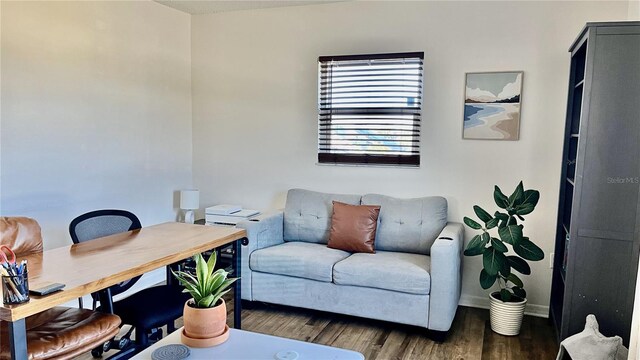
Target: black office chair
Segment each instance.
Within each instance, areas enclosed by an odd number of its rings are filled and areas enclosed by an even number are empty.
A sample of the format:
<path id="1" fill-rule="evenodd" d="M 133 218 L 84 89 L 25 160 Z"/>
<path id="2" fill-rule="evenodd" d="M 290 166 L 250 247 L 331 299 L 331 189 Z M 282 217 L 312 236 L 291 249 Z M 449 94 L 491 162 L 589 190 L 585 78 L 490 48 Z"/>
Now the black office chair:
<path id="1" fill-rule="evenodd" d="M 121 317 L 123 323 L 133 326 L 126 334 L 117 341 L 112 341 L 104 346 L 102 350 L 98 349 L 92 351 L 92 356 L 101 356 L 102 352 L 114 348 L 120 349 L 122 353 L 136 353 L 149 346 L 151 339 L 157 340 L 162 337 L 161 326 L 167 325 L 167 332 L 171 334 L 175 329 L 174 321 L 182 315 L 184 305 L 190 295 L 182 293 L 182 289 L 176 285 L 162 285 L 144 289 L 129 296 L 113 303 L 113 312 Z M 139 220 L 133 213 L 123 210 L 115 210 L 109 209 L 93 211 L 79 216 L 70 223 L 69 230 L 72 240 L 76 244 L 97 238 L 142 228 Z M 109 288 L 111 296 L 118 295 L 131 288 L 141 276 L 139 276 L 113 286 Z M 129 338 L 135 328 L 135 343 L 131 344 Z M 97 293 L 93 293 L 94 308 L 99 297 Z"/>

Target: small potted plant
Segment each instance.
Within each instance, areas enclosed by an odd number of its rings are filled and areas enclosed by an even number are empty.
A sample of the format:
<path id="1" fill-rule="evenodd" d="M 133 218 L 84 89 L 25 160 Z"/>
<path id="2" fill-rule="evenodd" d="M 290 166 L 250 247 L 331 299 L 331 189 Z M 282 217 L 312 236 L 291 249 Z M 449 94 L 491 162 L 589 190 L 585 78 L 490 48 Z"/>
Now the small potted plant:
<path id="1" fill-rule="evenodd" d="M 527 261 L 541 261 L 544 257 L 544 252 L 527 237 L 523 233 L 524 226 L 518 223 L 524 221 L 524 216 L 532 213 L 539 200 L 540 195 L 537 190 L 525 190 L 522 181 L 508 198 L 496 184 L 493 195 L 496 205 L 504 211 L 497 210 L 493 216 L 476 204 L 473 208 L 475 213 L 480 222 L 464 216 L 464 223 L 471 228 L 482 232 L 473 237 L 463 253 L 467 256 L 477 256 L 482 255 L 483 267 L 478 278 L 482 289 L 489 289 L 497 282 L 500 290 L 490 294 L 490 317 L 492 330 L 500 334 L 512 336 L 519 334 L 525 307 L 527 300 L 523 282 L 515 272 L 525 275 L 530 275 L 531 269 Z M 509 250 L 507 244 L 513 249 L 514 255 L 508 255 Z M 491 230 L 497 231 L 497 238 L 490 234 Z"/>
<path id="2" fill-rule="evenodd" d="M 182 335 L 183 343 L 195 347 L 206 347 L 216 345 L 225 341 L 228 337 L 228 328 L 226 324 L 227 311 L 223 296 L 231 290 L 229 288 L 238 278 L 227 278 L 228 274 L 224 269 L 214 270 L 216 262 L 216 252 L 213 253 L 206 262 L 201 254 L 194 256 L 196 267 L 195 276 L 185 271 L 171 272 L 185 288 L 183 291 L 188 293 L 193 297 L 185 303 L 183 315 L 184 327 Z"/>

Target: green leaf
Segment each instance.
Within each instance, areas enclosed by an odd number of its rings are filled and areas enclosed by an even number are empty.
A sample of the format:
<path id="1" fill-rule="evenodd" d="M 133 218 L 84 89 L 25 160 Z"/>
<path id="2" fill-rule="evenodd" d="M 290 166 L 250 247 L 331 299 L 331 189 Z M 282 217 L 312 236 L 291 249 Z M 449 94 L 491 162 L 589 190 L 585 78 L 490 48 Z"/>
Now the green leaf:
<path id="1" fill-rule="evenodd" d="M 173 275 L 180 283 L 182 285 L 186 282 L 185 278 L 180 274 L 171 270 L 171 271 Z"/>
<path id="2" fill-rule="evenodd" d="M 500 293 L 501 299 L 503 302 L 507 302 L 511 299 L 512 295 L 510 291 L 506 289 L 501 289 Z"/>
<path id="3" fill-rule="evenodd" d="M 228 290 L 220 293 L 219 293 L 215 295 L 211 306 L 216 306 L 220 298 L 230 291 L 231 289 Z"/>
<path id="4" fill-rule="evenodd" d="M 218 270 L 222 270 L 222 272 L 216 271 L 209 279 L 207 286 L 207 292 L 210 293 L 214 293 L 220 286 L 224 281 L 227 275 L 227 274 L 222 268 Z"/>
<path id="5" fill-rule="evenodd" d="M 501 252 L 504 253 L 508 251 L 508 249 L 502 242 L 502 241 L 496 238 L 491 238 L 491 244 L 496 250 Z"/>
<path id="6" fill-rule="evenodd" d="M 531 270 L 527 262 L 521 258 L 517 256 L 511 255 L 512 256 L 507 256 L 507 259 L 513 269 L 524 275 L 529 275 L 531 274 Z"/>
<path id="7" fill-rule="evenodd" d="M 487 229 L 491 229 L 497 226 L 500 220 L 497 218 L 493 218 L 486 223 L 486 227 Z"/>
<path id="8" fill-rule="evenodd" d="M 525 237 L 520 240 L 519 245 L 514 245 L 514 251 L 525 260 L 534 261 L 539 261 L 544 259 L 544 252 L 536 245 L 532 242 L 526 237 Z"/>
<path id="9" fill-rule="evenodd" d="M 498 276 L 494 275 L 489 275 L 483 268 L 480 273 L 480 278 L 479 280 L 482 288 L 486 290 L 493 286 Z"/>
<path id="10" fill-rule="evenodd" d="M 504 277 L 508 277 L 511 273 L 511 268 L 506 258 L 503 253 L 499 253 L 504 257 L 500 270 L 500 274 Z"/>
<path id="11" fill-rule="evenodd" d="M 513 207 L 514 206 L 519 205 L 522 201 L 524 197 L 524 189 L 522 181 L 520 181 L 520 182 L 512 194 L 508 199 L 509 205 Z"/>
<path id="12" fill-rule="evenodd" d="M 190 294 L 196 302 L 198 301 L 202 298 L 202 294 L 201 293 L 197 288 L 190 284 L 185 284 L 185 288 L 184 290 Z"/>
<path id="13" fill-rule="evenodd" d="M 189 292 L 194 299 L 198 299 L 202 296 L 196 285 L 197 284 L 192 281 L 187 280 L 187 279 L 184 275 L 191 276 L 189 275 L 191 274 L 178 272 L 178 273 L 172 271 L 173 274 L 185 288 L 183 292 Z"/>
<path id="14" fill-rule="evenodd" d="M 204 289 L 206 288 L 208 273 L 207 265 L 203 258 L 201 254 L 197 254 L 196 257 L 196 277 L 198 281 L 199 287 L 199 288 Z"/>
<path id="15" fill-rule="evenodd" d="M 487 248 L 483 254 L 483 266 L 485 271 L 490 275 L 497 275 L 500 270 L 504 267 L 504 263 L 507 261 L 505 256 L 502 252 L 497 251 L 491 246 Z"/>
<path id="16" fill-rule="evenodd" d="M 201 300 L 197 302 L 197 306 L 201 308 L 206 308 L 211 307 L 211 305 L 214 299 L 214 295 L 211 294 L 207 296 L 201 299 Z"/>
<path id="17" fill-rule="evenodd" d="M 535 190 L 526 190 L 523 197 L 522 204 L 529 204 L 533 206 L 535 208 L 539 200 L 540 196 L 540 195 L 539 191 Z"/>
<path id="18" fill-rule="evenodd" d="M 207 265 L 209 277 L 210 276 L 212 275 L 215 268 L 215 266 L 217 258 L 217 253 L 216 251 L 212 252 L 212 253 L 207 261 Z"/>
<path id="19" fill-rule="evenodd" d="M 505 227 L 509 218 L 509 215 L 496 211 L 494 215 L 495 217 L 496 218 L 500 220 L 500 222 L 498 226 L 500 228 Z"/>
<path id="20" fill-rule="evenodd" d="M 181 282 L 188 283 L 196 287 L 198 286 L 198 280 L 189 273 L 180 271 L 181 272 L 173 273 L 177 275 L 175 276 L 179 276 L 182 278 Z"/>
<path id="21" fill-rule="evenodd" d="M 517 206 L 515 210 L 515 214 L 519 216 L 524 215 L 526 215 L 530 213 L 534 210 L 534 206 L 532 204 L 524 203 L 522 204 Z"/>
<path id="22" fill-rule="evenodd" d="M 481 221 L 485 222 L 485 223 L 491 220 L 492 220 L 492 216 L 479 206 L 478 205 L 474 205 L 473 208 L 475 213 Z"/>
<path id="23" fill-rule="evenodd" d="M 494 215 L 494 217 L 499 219 L 502 220 L 507 221 L 509 219 L 509 215 L 498 211 L 496 211 Z"/>
<path id="24" fill-rule="evenodd" d="M 473 229 L 474 229 L 478 230 L 482 228 L 482 226 L 472 219 L 467 217 L 464 217 L 463 220 L 465 224 Z"/>
<path id="25" fill-rule="evenodd" d="M 527 298 L 526 297 L 526 292 L 523 288 L 519 287 L 513 287 L 511 290 L 515 293 L 513 294 L 523 299 Z"/>
<path id="26" fill-rule="evenodd" d="M 464 251 L 464 255 L 467 256 L 474 256 L 482 254 L 485 250 L 486 242 L 483 242 L 481 235 L 477 235 L 472 238 L 472 239 L 467 246 L 466 250 Z"/>
<path id="27" fill-rule="evenodd" d="M 512 245 L 518 244 L 521 240 L 523 236 L 522 229 L 519 225 L 509 225 L 498 230 L 501 240 Z"/>
<path id="28" fill-rule="evenodd" d="M 502 192 L 500 188 L 496 185 L 495 184 L 494 191 L 494 200 L 497 206 L 503 209 L 507 208 L 509 204 L 508 198 Z"/>
<path id="29" fill-rule="evenodd" d="M 516 287 L 521 288 L 523 287 L 523 282 L 514 274 L 512 273 L 507 276 L 507 280 L 513 283 Z"/>
<path id="30" fill-rule="evenodd" d="M 238 279 L 236 278 L 229 278 L 231 279 L 226 279 L 217 290 L 214 294 L 214 295 L 218 295 L 219 294 L 224 290 L 226 289 Z"/>

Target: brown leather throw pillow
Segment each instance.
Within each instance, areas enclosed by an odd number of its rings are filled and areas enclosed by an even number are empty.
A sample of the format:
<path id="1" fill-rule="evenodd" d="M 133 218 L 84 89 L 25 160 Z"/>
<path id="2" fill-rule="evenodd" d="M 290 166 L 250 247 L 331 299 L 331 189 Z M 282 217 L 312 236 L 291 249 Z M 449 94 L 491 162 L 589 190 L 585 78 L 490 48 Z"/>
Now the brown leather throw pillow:
<path id="1" fill-rule="evenodd" d="M 378 218 L 380 210 L 380 206 L 376 205 L 351 205 L 335 201 L 333 201 L 333 211 L 328 247 L 342 250 L 350 252 L 375 253 L 375 248 L 374 244 Z"/>

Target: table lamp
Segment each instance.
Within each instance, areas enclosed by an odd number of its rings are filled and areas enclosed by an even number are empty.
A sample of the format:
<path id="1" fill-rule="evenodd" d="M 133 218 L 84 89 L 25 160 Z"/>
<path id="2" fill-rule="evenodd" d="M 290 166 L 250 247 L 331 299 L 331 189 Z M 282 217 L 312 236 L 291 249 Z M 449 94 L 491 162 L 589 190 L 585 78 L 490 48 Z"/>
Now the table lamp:
<path id="1" fill-rule="evenodd" d="M 191 189 L 193 190 L 180 190 L 180 207 L 184 212 L 184 222 L 193 224 L 195 216 L 194 210 L 199 209 L 199 190 Z"/>

